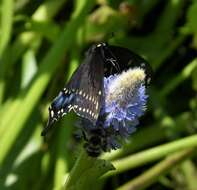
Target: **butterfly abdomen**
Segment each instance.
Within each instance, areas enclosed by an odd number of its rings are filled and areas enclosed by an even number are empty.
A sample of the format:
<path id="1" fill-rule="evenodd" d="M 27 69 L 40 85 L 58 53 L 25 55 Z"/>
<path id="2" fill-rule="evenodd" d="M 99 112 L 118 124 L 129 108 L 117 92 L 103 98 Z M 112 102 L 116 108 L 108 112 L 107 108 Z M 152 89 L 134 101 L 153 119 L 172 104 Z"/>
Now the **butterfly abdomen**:
<path id="1" fill-rule="evenodd" d="M 85 142 L 84 146 L 88 155 L 94 157 L 95 157 L 99 156 L 105 146 L 105 140 L 104 135 L 105 137 L 104 130 L 102 128 L 96 127 L 90 130 L 89 131 L 85 138 L 86 142 Z"/>
<path id="2" fill-rule="evenodd" d="M 104 150 L 104 152 L 108 152 L 112 149 L 116 150 L 114 149 L 120 148 L 119 142 L 116 140 L 115 135 L 116 135 L 115 133 L 113 134 L 110 128 L 108 129 L 102 127 L 104 126 L 97 126 L 94 128 L 85 131 L 87 128 L 86 126 L 85 130 L 83 131 L 85 135 L 84 139 L 85 141 L 84 147 L 88 155 L 92 157 L 98 157 Z M 82 127 L 84 127 L 83 125 Z"/>
<path id="3" fill-rule="evenodd" d="M 93 136 L 88 140 L 89 141 L 85 143 L 84 146 L 88 155 L 94 157 L 100 156 L 98 155 L 102 152 L 101 151 L 100 143 L 101 145 L 101 140 L 100 136 Z"/>

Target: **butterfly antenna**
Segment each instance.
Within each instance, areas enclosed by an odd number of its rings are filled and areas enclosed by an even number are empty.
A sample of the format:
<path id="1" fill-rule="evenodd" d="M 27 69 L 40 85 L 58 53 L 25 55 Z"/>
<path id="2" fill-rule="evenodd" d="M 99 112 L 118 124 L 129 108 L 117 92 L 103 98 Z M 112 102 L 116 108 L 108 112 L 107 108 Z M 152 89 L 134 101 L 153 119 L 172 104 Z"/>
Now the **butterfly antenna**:
<path id="1" fill-rule="evenodd" d="M 108 49 L 107 47 L 107 49 L 109 52 L 112 58 L 113 59 L 109 59 L 109 60 L 114 67 L 115 67 L 118 72 L 122 71 L 121 70 L 119 66 L 118 61 L 116 57 L 112 52 L 109 47 Z"/>

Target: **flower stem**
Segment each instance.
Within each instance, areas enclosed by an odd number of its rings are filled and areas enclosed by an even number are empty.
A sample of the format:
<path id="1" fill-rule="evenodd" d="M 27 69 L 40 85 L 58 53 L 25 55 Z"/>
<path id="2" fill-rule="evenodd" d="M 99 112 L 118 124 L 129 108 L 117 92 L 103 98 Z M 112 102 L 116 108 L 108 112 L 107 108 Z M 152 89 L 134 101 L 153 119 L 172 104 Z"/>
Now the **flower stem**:
<path id="1" fill-rule="evenodd" d="M 196 150 L 195 148 L 191 148 L 193 149 L 184 150 L 180 152 L 174 154 L 168 157 L 141 175 L 118 188 L 117 190 L 136 190 L 143 189 L 147 187 L 153 183 L 162 175 L 166 173 L 173 168 L 178 164 L 190 156 Z"/>
<path id="2" fill-rule="evenodd" d="M 88 156 L 86 152 L 83 150 L 82 150 L 79 157 L 78 158 L 66 181 L 64 189 L 69 190 L 78 190 L 93 189 L 96 182 L 94 181 L 98 180 L 99 177 L 108 171 L 114 169 L 114 168 L 110 162 L 92 157 Z"/>
<path id="3" fill-rule="evenodd" d="M 136 167 L 139 166 L 149 163 L 162 158 L 176 151 L 178 151 L 190 148 L 195 147 L 197 146 L 197 135 L 192 135 L 192 136 L 184 138 L 180 140 L 177 140 L 173 142 L 168 143 L 140 152 L 130 156 L 126 157 L 122 159 L 117 160 L 113 162 L 112 163 L 116 169 L 115 171 L 111 171 L 103 176 L 104 178 L 107 177 L 117 174 Z"/>
<path id="4" fill-rule="evenodd" d="M 69 176 L 68 177 L 65 185 L 65 189 L 66 189 L 73 186 L 78 180 L 78 179 L 83 172 L 94 163 L 95 159 L 92 158 L 87 156 L 87 154 L 83 151 L 82 150 L 76 162 L 75 163 L 75 164 L 71 171 Z"/>

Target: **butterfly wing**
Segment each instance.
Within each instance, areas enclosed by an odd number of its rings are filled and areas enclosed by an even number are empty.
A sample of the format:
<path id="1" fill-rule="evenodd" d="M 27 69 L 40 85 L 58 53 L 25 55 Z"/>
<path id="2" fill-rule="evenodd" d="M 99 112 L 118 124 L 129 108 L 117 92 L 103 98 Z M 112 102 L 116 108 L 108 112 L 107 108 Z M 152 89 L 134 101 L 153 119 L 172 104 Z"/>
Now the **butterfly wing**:
<path id="1" fill-rule="evenodd" d="M 100 53 L 97 48 L 91 47 L 88 51 L 84 61 L 77 69 L 72 76 L 68 83 L 64 88 L 54 100 L 49 108 L 49 117 L 47 125 L 42 132 L 42 136 L 46 135 L 46 134 L 51 127 L 53 123 L 66 114 L 72 110 L 78 115 L 85 118 L 89 120 L 94 124 L 96 123 L 100 110 L 102 94 L 103 92 L 103 64 L 104 66 L 103 60 L 100 55 Z"/>
<path id="2" fill-rule="evenodd" d="M 138 67 L 143 68 L 146 74 L 146 78 L 147 84 L 150 82 L 150 78 L 152 74 L 152 70 L 150 66 L 145 59 L 138 55 L 128 49 L 121 47 L 115 46 L 111 46 L 111 45 L 107 47 L 107 51 L 104 52 L 106 52 L 105 57 L 112 60 L 113 61 L 114 59 L 114 64 L 117 64 L 117 66 L 115 67 L 111 64 L 105 64 L 105 71 L 107 71 L 106 75 L 122 72 L 124 70 L 126 70 L 133 67 Z M 115 62 L 116 60 L 116 63 Z"/>
<path id="3" fill-rule="evenodd" d="M 100 107 L 101 99 L 103 91 L 103 66 L 104 64 L 99 52 L 97 52 L 97 50 L 92 51 L 87 56 L 85 61 L 79 69 L 72 77 L 66 88 L 71 91 L 75 94 L 75 98 L 73 100 L 72 104 L 72 108 L 75 112 L 76 114 L 80 116 L 88 119 L 94 124 L 95 124 L 98 117 L 98 115 L 100 111 Z"/>

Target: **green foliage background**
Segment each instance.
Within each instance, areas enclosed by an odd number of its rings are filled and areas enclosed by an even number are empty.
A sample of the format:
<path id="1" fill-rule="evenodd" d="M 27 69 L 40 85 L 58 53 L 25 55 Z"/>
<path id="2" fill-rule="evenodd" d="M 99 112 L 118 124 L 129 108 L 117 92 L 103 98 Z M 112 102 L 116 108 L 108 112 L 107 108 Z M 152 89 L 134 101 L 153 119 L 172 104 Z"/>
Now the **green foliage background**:
<path id="1" fill-rule="evenodd" d="M 55 125 L 54 129 L 44 141 L 40 135 L 42 129 L 46 123 L 48 115 L 48 105 L 64 85 L 83 58 L 85 51 L 91 44 L 106 41 L 110 44 L 126 47 L 145 57 L 153 68 L 154 74 L 152 84 L 149 91 L 150 96 L 147 114 L 143 117 L 136 133 L 132 135 L 131 140 L 124 145 L 122 149 L 100 156 L 107 160 L 111 160 L 116 169 L 112 172 L 104 175 L 101 180 L 93 180 L 92 169 L 87 171 L 82 178 L 75 181 L 81 181 L 75 189 L 82 189 L 84 184 L 90 184 L 94 182 L 94 189 L 117 189 L 122 190 L 130 188 L 136 189 L 174 189 L 197 190 L 196 150 L 197 142 L 196 132 L 197 128 L 197 61 L 196 57 L 197 39 L 197 0 L 158 0 L 130 0 L 126 1 L 116 0 L 78 0 L 74 1 L 68 0 L 47 0 L 43 1 L 35 0 L 0 0 L 0 7 L 0 139 L 0 189 L 60 189 L 79 155 L 80 144 L 75 141 L 73 137 L 76 119 L 75 114 L 70 114 Z"/>

